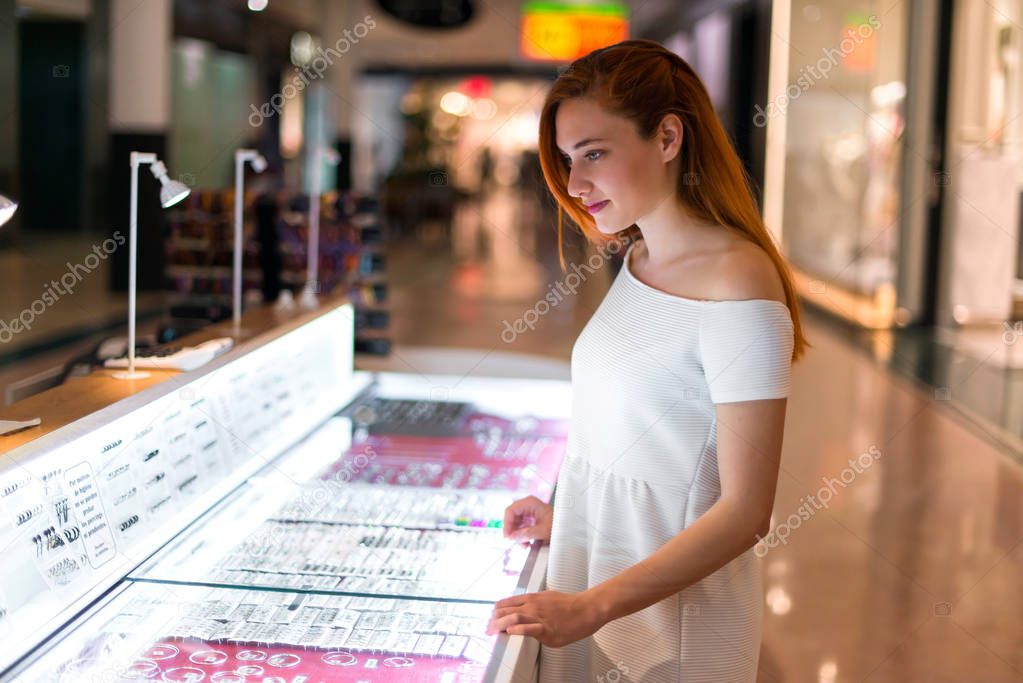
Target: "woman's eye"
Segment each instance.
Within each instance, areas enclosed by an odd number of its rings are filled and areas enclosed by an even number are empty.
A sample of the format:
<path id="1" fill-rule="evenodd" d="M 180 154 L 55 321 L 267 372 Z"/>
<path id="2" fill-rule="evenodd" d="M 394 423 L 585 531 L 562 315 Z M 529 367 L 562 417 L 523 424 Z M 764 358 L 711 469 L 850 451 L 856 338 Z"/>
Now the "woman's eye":
<path id="1" fill-rule="evenodd" d="M 584 155 L 587 160 L 592 161 L 596 161 L 602 156 L 602 152 L 595 150 L 588 152 Z"/>
<path id="2" fill-rule="evenodd" d="M 565 163 L 566 167 L 571 167 L 572 163 L 571 158 L 567 156 L 563 156 L 563 162 Z"/>

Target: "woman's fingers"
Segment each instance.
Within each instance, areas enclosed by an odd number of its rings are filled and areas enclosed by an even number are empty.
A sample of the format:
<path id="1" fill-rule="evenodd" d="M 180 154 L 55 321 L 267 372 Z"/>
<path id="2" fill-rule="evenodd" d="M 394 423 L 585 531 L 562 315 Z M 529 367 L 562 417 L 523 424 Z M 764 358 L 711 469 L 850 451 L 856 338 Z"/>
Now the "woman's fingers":
<path id="1" fill-rule="evenodd" d="M 536 525 L 543 513 L 544 504 L 533 495 L 514 502 L 505 509 L 502 528 L 506 538 L 517 538 L 516 534 L 521 531 L 518 527 L 524 524 L 528 524 L 530 529 Z"/>
<path id="2" fill-rule="evenodd" d="M 512 607 L 519 607 L 525 605 L 527 601 L 527 594 L 518 595 L 512 596 L 499 600 L 495 603 L 495 610 Z"/>
<path id="3" fill-rule="evenodd" d="M 523 516 L 522 507 L 516 503 L 506 508 L 504 516 L 502 528 L 506 537 L 511 537 L 517 530 L 518 523 L 522 520 Z"/>
<path id="4" fill-rule="evenodd" d="M 512 625 L 534 621 L 535 617 L 530 616 L 526 612 L 529 594 L 522 594 L 508 597 L 495 602 L 493 613 L 487 627 L 487 634 L 497 633 Z"/>
<path id="5" fill-rule="evenodd" d="M 521 610 L 521 606 L 514 606 L 516 607 L 500 608 L 495 608 L 494 612 L 492 613 L 491 620 L 502 618 L 517 611 Z"/>
<path id="6" fill-rule="evenodd" d="M 543 534 L 539 526 L 534 525 L 513 530 L 506 534 L 508 539 L 527 541 L 538 537 Z"/>
<path id="7" fill-rule="evenodd" d="M 541 639 L 545 631 L 544 625 L 540 623 L 530 623 L 510 626 L 506 629 L 509 635 L 521 635 Z"/>
<path id="8" fill-rule="evenodd" d="M 489 623 L 487 629 L 487 634 L 499 633 L 506 630 L 510 627 L 519 625 L 537 623 L 537 619 L 533 616 L 521 611 L 516 611 L 500 618 L 492 619 Z"/>

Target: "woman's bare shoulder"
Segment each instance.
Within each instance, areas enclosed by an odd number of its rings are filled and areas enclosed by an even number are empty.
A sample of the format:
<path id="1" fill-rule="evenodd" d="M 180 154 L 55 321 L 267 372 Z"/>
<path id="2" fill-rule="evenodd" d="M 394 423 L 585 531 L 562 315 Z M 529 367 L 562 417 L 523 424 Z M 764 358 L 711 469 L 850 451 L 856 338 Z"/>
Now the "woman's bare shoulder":
<path id="1" fill-rule="evenodd" d="M 708 286 L 714 293 L 713 299 L 720 300 L 766 299 L 786 303 L 786 298 L 782 280 L 774 263 L 765 250 L 758 245 L 746 239 L 740 238 L 733 241 L 728 248 L 721 251 L 713 260 L 713 266 L 708 269 Z"/>
<path id="2" fill-rule="evenodd" d="M 687 298 L 710 300 L 768 299 L 786 303 L 785 291 L 774 263 L 762 248 L 742 236 L 737 234 L 698 249 L 655 272 L 646 268 L 646 246 L 642 239 L 636 244 L 631 265 L 634 275 L 638 274 L 645 282 L 670 294 Z"/>

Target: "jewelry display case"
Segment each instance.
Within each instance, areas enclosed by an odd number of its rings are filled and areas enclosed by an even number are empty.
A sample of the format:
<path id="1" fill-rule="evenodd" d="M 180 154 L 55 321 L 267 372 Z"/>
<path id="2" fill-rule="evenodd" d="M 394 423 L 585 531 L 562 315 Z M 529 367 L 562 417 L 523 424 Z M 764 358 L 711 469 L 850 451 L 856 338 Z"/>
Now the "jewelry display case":
<path id="1" fill-rule="evenodd" d="M 0 679 L 21 682 L 115 680 L 313 682 L 322 680 L 527 681 L 535 670 L 536 641 L 484 632 L 495 599 L 542 588 L 547 549 L 511 543 L 501 533 L 504 507 L 529 493 L 550 501 L 566 442 L 570 392 L 565 381 L 354 372 L 352 363 L 353 313 L 350 305 L 334 303 L 290 323 L 277 323 L 201 369 L 171 376 L 0 455 L 0 630 Z"/>

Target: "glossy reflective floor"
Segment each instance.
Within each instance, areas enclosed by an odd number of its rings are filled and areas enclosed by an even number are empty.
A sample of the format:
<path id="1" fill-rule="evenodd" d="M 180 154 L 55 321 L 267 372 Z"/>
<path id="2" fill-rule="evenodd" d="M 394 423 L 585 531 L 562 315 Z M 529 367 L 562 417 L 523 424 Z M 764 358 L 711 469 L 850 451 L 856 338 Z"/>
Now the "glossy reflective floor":
<path id="1" fill-rule="evenodd" d="M 820 327 L 810 326 L 814 348 L 795 368 L 794 390 L 789 405 L 783 463 L 775 509 L 775 527 L 790 530 L 787 542 L 769 550 L 765 558 L 767 605 L 761 679 L 765 681 L 1023 681 L 1023 474 L 1017 464 L 969 427 L 946 403 L 885 370 Z M 829 505 L 804 521 L 798 512 L 808 495 L 824 498 L 831 492 Z M 851 466 L 850 458 L 869 464 Z"/>
<path id="2" fill-rule="evenodd" d="M 764 547 L 766 606 L 760 681 L 767 682 L 1023 682 L 1023 473 L 1011 452 L 995 445 L 940 394 L 885 367 L 836 328 L 808 313 L 807 329 L 814 348 L 795 367 L 775 513 L 773 548 Z M 497 352 L 531 353 L 567 360 L 572 341 L 600 301 L 612 274 L 604 270 L 585 279 L 576 295 L 541 314 L 537 303 L 552 284 L 565 279 L 552 255 L 554 247 L 496 209 L 466 211 L 451 235 L 407 239 L 391 253 L 393 330 L 398 352 L 390 361 L 396 370 L 417 371 L 401 358 L 401 348 L 413 345 L 467 347 L 480 364 Z M 984 377 L 984 359 L 971 356 L 957 363 L 952 395 Z M 532 330 L 502 338 L 504 323 L 524 319 L 530 309 L 537 312 Z M 466 363 L 466 374 L 473 375 L 477 364 Z M 471 245 L 459 252 L 448 244 Z"/>
<path id="3" fill-rule="evenodd" d="M 1008 324 L 964 327 L 957 329 L 910 328 L 887 331 L 873 331 L 855 328 L 830 316 L 818 316 L 818 320 L 837 334 L 891 369 L 929 388 L 937 399 L 952 404 L 980 429 L 1018 455 L 1023 465 L 1023 409 L 1023 322 Z"/>

